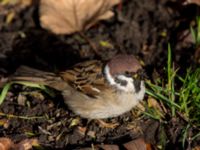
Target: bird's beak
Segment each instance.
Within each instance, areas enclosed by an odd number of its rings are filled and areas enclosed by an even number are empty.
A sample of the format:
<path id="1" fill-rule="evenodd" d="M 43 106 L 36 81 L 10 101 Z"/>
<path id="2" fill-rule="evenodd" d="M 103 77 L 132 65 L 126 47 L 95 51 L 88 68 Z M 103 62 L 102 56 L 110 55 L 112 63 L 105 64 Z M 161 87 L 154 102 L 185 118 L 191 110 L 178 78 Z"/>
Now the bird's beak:
<path id="1" fill-rule="evenodd" d="M 132 78 L 137 79 L 139 75 L 137 73 L 133 75 Z"/>
<path id="2" fill-rule="evenodd" d="M 134 79 L 145 80 L 143 79 L 147 78 L 147 76 L 144 70 L 140 70 L 131 77 Z"/>

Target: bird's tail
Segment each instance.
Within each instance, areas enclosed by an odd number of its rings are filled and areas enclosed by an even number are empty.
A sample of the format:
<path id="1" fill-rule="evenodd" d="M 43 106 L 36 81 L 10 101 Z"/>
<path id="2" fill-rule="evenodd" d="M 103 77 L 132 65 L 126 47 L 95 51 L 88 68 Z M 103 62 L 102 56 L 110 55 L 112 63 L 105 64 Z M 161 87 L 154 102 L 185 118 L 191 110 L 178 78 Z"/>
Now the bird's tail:
<path id="1" fill-rule="evenodd" d="M 18 68 L 14 74 L 8 78 L 8 82 L 24 82 L 35 83 L 41 85 L 48 86 L 57 90 L 62 91 L 68 87 L 69 86 L 68 83 L 64 82 L 61 77 L 58 76 L 54 73 L 47 72 L 35 69 L 25 66 L 20 66 L 22 67 Z"/>

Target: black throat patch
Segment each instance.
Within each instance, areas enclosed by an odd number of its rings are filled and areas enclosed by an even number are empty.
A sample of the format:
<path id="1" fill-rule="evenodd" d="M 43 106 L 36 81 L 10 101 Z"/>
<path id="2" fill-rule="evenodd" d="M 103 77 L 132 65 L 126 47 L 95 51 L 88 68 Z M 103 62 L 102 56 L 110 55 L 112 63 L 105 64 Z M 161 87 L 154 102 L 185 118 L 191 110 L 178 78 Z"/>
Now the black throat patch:
<path id="1" fill-rule="evenodd" d="M 135 87 L 135 92 L 138 93 L 141 89 L 141 80 L 137 79 L 134 79 L 133 83 Z"/>

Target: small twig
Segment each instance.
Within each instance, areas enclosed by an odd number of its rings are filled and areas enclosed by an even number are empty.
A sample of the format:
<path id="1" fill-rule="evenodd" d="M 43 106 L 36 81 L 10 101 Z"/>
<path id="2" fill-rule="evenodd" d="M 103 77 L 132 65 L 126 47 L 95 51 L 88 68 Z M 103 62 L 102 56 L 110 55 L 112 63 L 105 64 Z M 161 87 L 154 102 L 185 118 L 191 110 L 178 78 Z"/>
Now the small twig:
<path id="1" fill-rule="evenodd" d="M 81 37 L 87 42 L 88 42 L 88 43 L 92 49 L 95 54 L 99 56 L 100 56 L 100 54 L 97 49 L 95 45 L 84 33 L 80 31 L 81 32 L 78 32 Z"/>
<path id="2" fill-rule="evenodd" d="M 28 120 L 37 119 L 43 119 L 46 117 L 44 116 L 18 116 L 11 114 L 7 114 L 0 112 L 0 116 L 6 117 L 9 118 L 16 118 Z"/>

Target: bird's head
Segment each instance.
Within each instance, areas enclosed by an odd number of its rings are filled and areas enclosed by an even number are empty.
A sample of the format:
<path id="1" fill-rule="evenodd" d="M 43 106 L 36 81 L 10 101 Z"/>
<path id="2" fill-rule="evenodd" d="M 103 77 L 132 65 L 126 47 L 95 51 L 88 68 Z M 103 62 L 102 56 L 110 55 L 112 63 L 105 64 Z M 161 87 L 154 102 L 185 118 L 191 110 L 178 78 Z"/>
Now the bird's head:
<path id="1" fill-rule="evenodd" d="M 139 95 L 139 99 L 143 99 L 145 91 L 144 82 L 143 80 L 144 74 L 141 63 L 140 63 L 134 55 L 117 55 L 109 61 L 106 65 L 104 69 L 104 72 L 106 79 L 110 85 L 115 87 L 118 90 L 126 92 L 132 92 Z"/>

